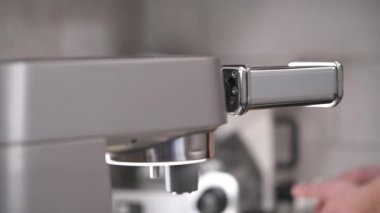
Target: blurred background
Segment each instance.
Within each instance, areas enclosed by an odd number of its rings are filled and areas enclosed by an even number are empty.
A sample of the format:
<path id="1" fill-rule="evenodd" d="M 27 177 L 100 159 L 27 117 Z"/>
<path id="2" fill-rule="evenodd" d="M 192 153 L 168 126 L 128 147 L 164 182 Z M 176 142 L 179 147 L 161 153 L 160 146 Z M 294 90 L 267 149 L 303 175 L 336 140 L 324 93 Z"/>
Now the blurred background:
<path id="1" fill-rule="evenodd" d="M 258 110 L 240 118 L 229 118 L 229 123 L 216 131 L 217 153 L 216 159 L 203 165 L 202 183 L 205 190 L 186 196 L 163 195 L 155 186 L 162 184 L 162 180 L 146 183 L 140 178 L 145 171 L 115 167 L 111 168 L 114 197 L 114 213 L 141 212 L 178 212 L 178 208 L 182 208 L 181 212 L 197 212 L 202 199 L 212 196 L 218 206 L 227 206 L 225 212 L 307 212 L 312 202 L 301 200 L 293 201 L 289 195 L 289 187 L 295 182 L 313 182 L 333 176 L 344 170 L 361 165 L 375 165 L 380 163 L 380 147 L 379 138 L 380 117 L 377 106 L 380 102 L 380 17 L 380 2 L 376 0 L 317 0 L 286 0 L 280 1 L 266 0 L 88 0 L 0 0 L 0 59 L 90 57 L 125 57 L 143 54 L 206 55 L 219 57 L 223 64 L 246 64 L 253 66 L 283 65 L 292 60 L 317 60 L 326 61 L 337 60 L 343 63 L 345 91 L 342 103 L 334 109 L 302 108 L 285 108 L 273 110 Z M 226 180 L 213 188 L 225 190 L 226 198 L 217 191 L 206 193 L 210 178 L 213 179 Z"/>

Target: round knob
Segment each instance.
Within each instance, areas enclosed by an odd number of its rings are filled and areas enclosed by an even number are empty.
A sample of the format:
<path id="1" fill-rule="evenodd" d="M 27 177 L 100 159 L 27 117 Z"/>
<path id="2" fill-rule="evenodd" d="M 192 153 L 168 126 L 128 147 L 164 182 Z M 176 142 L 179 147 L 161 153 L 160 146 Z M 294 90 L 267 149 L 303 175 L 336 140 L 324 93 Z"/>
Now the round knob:
<path id="1" fill-rule="evenodd" d="M 219 188 L 210 188 L 205 191 L 200 197 L 197 203 L 197 207 L 200 212 L 203 213 L 221 213 L 226 209 L 228 201 L 227 196 L 223 189 Z"/>

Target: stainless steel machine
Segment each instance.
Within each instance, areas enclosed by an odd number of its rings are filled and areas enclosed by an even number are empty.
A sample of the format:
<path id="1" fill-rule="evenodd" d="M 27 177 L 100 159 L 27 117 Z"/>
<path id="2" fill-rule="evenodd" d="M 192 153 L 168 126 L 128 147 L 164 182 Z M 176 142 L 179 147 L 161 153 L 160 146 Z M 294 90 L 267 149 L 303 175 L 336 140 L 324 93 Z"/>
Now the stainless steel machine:
<path id="1" fill-rule="evenodd" d="M 179 194 L 195 191 L 198 186 L 198 168 L 200 164 L 213 156 L 213 131 L 226 122 L 226 113 L 241 115 L 251 109 L 258 109 L 282 106 L 307 106 L 332 107 L 339 103 L 343 95 L 343 68 L 339 62 L 293 62 L 281 67 L 249 67 L 242 65 L 221 66 L 216 58 L 207 57 L 164 56 L 166 57 L 144 57 L 120 59 L 108 58 L 49 60 L 13 60 L 0 62 L 0 124 L 0 179 L 6 181 L 0 181 L 0 212 L 74 212 L 111 211 L 110 192 L 108 168 L 105 163 L 116 165 L 149 167 L 151 179 L 165 174 L 166 191 Z M 76 144 L 80 146 L 70 146 L 70 155 L 62 155 L 57 147 L 64 147 L 69 144 Z M 85 151 L 88 144 L 97 144 L 97 149 L 89 154 Z M 86 183 L 82 182 L 71 183 L 83 179 L 83 173 L 92 174 Z M 70 197 L 83 193 L 81 200 L 76 201 Z M 103 165 L 95 169 L 91 167 L 94 163 Z M 56 178 L 58 174 L 67 178 Z"/>

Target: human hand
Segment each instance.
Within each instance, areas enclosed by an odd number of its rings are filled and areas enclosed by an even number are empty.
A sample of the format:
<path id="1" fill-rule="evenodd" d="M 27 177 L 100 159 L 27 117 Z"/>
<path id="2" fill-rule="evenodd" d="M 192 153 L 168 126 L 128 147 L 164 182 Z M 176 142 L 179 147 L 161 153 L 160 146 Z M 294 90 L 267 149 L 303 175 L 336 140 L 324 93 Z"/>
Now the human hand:
<path id="1" fill-rule="evenodd" d="M 337 180 L 346 181 L 347 181 L 360 185 L 365 184 L 369 182 L 379 176 L 380 176 L 380 168 L 378 167 L 362 167 L 360 168 L 354 169 L 344 173 L 342 175 L 338 176 Z"/>
<path id="2" fill-rule="evenodd" d="M 372 213 L 376 212 L 371 209 L 366 202 L 365 197 L 362 197 L 360 191 L 360 186 L 348 181 L 335 180 L 317 184 L 305 185 L 300 185 L 293 187 L 292 192 L 293 196 L 298 197 L 314 198 L 318 199 L 318 202 L 314 209 L 313 213 Z"/>

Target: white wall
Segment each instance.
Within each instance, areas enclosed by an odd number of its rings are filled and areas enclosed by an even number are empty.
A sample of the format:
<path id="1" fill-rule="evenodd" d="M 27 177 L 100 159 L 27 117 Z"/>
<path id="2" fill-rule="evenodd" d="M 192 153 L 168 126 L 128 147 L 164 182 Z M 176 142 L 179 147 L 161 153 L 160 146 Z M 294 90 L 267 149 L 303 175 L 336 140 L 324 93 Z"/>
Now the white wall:
<path id="1" fill-rule="evenodd" d="M 126 1 L 112 0 L 107 1 L 97 0 L 61 0 L 57 1 L 45 0 L 0 0 L 0 59 L 29 58 L 85 57 L 104 56 L 112 56 L 130 54 L 134 54 L 139 52 L 141 43 L 141 4 L 139 0 L 130 0 Z"/>

